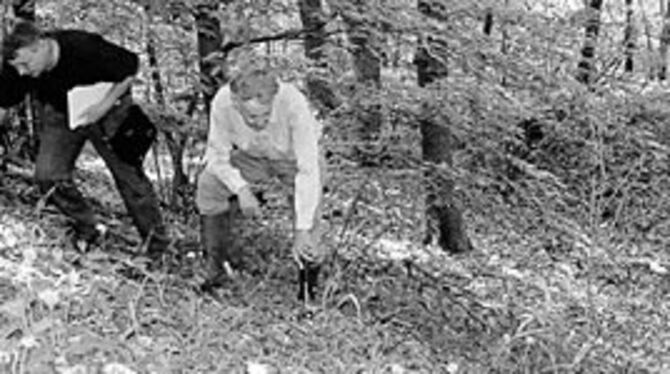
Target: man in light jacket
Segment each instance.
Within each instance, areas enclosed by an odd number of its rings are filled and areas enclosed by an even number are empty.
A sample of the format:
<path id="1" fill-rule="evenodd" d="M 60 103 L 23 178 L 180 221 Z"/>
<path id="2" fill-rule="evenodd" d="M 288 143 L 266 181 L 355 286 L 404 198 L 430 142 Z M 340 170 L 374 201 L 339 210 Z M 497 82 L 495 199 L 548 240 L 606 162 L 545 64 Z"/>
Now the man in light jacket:
<path id="1" fill-rule="evenodd" d="M 299 298 L 314 298 L 316 281 L 320 266 L 326 253 L 320 242 L 320 225 L 323 181 L 325 172 L 319 145 L 321 126 L 310 110 L 308 100 L 293 84 L 280 81 L 267 63 L 253 63 L 238 72 L 228 84 L 219 89 L 211 104 L 209 131 L 205 157 L 206 165 L 198 180 L 196 201 L 201 217 L 201 236 L 206 255 L 206 289 L 220 286 L 231 273 L 242 266 L 240 249 L 234 246 L 231 232 L 235 203 L 246 217 L 260 214 L 260 204 L 249 184 L 275 178 L 293 188 L 293 214 L 294 222 L 293 255 L 300 269 L 300 287 Z"/>

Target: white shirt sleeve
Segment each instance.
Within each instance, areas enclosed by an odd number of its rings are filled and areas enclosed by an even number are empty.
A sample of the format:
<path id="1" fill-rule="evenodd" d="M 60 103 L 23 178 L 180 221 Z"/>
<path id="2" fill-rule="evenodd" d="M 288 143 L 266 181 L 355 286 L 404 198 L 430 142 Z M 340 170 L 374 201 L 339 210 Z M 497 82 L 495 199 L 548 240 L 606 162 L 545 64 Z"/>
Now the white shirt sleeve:
<path id="1" fill-rule="evenodd" d="M 205 158 L 207 164 L 206 168 L 211 172 L 229 188 L 233 194 L 237 194 L 247 183 L 242 176 L 240 170 L 231 165 L 230 160 L 230 155 L 232 148 L 231 138 L 233 123 L 231 119 L 231 113 L 233 110 L 229 104 L 230 100 L 230 92 L 226 86 L 223 86 L 212 101 L 210 112 L 210 119 L 208 137 Z"/>
<path id="2" fill-rule="evenodd" d="M 298 171 L 295 178 L 295 202 L 296 230 L 308 230 L 312 228 L 322 189 L 319 156 L 320 125 L 312 113 L 306 98 L 298 89 L 294 88 L 291 92 L 290 102 L 291 108 L 291 133 L 293 149 L 296 157 Z"/>

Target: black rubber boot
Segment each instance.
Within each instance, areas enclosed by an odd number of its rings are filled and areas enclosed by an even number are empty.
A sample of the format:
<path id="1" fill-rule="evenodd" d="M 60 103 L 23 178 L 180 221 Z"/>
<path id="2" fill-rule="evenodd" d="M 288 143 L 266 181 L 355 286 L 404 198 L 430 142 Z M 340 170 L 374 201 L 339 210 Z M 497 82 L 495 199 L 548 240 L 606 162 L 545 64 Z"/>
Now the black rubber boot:
<path id="1" fill-rule="evenodd" d="M 215 215 L 205 215 L 201 216 L 201 238 L 205 253 L 204 270 L 205 281 L 202 286 L 203 291 L 210 291 L 215 288 L 222 286 L 229 277 L 230 267 L 239 265 L 239 256 L 233 247 L 232 228 L 232 215 L 229 211 Z M 227 267 L 223 264 L 227 263 Z"/>
<path id="2" fill-rule="evenodd" d="M 299 276 L 298 283 L 299 285 L 298 300 L 303 301 L 308 301 L 312 302 L 316 300 L 316 290 L 318 283 L 318 276 L 322 265 L 304 260 L 302 261 L 303 267 L 299 271 Z"/>

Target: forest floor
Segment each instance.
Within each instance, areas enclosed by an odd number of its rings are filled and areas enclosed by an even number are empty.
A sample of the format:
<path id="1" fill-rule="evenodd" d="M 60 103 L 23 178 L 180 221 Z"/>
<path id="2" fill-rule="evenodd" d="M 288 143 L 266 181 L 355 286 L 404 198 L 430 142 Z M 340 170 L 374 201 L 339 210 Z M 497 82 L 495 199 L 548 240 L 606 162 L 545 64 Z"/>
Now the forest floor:
<path id="1" fill-rule="evenodd" d="M 509 372 L 550 373 L 645 373 L 670 371 L 670 336 L 667 268 L 670 262 L 652 253 L 652 248 L 631 248 L 634 254 L 624 259 L 594 251 L 585 257 L 569 251 L 547 251 L 531 238 L 511 235 L 502 228 L 495 228 L 485 215 L 467 217 L 476 251 L 453 257 L 420 244 L 421 218 L 416 204 L 417 178 L 412 172 L 351 170 L 333 175 L 326 199 L 327 243 L 337 254 L 329 264 L 318 305 L 307 307 L 296 300 L 295 268 L 290 258 L 290 226 L 287 200 L 279 187 L 269 187 L 264 218 L 240 223 L 237 240 L 247 255 L 250 272 L 214 297 L 196 292 L 197 217 L 165 209 L 174 239 L 172 267 L 151 271 L 130 252 L 137 251 L 136 237 L 108 174 L 97 160 L 85 156 L 78 181 L 114 233 L 101 248 L 82 256 L 70 246 L 65 219 L 37 197 L 27 168 L 11 166 L 0 184 L 0 373 L 106 373 L 505 373 Z"/>

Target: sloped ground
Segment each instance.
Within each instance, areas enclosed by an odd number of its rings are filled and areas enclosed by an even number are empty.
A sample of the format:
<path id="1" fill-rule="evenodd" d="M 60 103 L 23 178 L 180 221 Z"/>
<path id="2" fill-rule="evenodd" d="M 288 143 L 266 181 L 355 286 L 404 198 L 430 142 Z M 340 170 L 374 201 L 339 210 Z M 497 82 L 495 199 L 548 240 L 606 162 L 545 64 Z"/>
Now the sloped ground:
<path id="1" fill-rule="evenodd" d="M 577 227 L 570 238 L 549 245 L 530 232 L 524 236 L 493 223 L 496 207 L 468 218 L 477 252 L 455 258 L 418 244 L 421 224 L 416 204 L 417 181 L 412 173 L 350 170 L 336 175 L 327 198 L 326 216 L 329 226 L 326 242 L 338 254 L 329 267 L 326 287 L 329 291 L 315 310 L 296 302 L 295 271 L 290 260 L 285 197 L 272 187 L 267 195 L 266 219 L 241 224 L 240 243 L 247 251 L 250 273 L 220 293 L 217 299 L 194 292 L 194 259 L 183 252 L 195 248 L 195 220 L 169 215 L 181 260 L 169 271 L 147 271 L 140 260 L 129 255 L 135 238 L 107 176 L 98 171 L 83 171 L 85 191 L 96 199 L 116 235 L 106 243 L 105 249 L 79 258 L 69 245 L 64 219 L 39 202 L 26 179 L 27 171 L 15 170 L 3 178 L 0 213 L 0 373 L 515 373 L 647 373 L 668 371 L 667 273 L 670 263 L 662 248 L 629 243 L 614 243 Z"/>
<path id="2" fill-rule="evenodd" d="M 142 261 L 129 255 L 135 238 L 123 216 L 118 199 L 104 174 L 88 171 L 81 172 L 82 188 L 90 196 L 96 196 L 99 212 L 112 211 L 104 215 L 115 233 L 104 245 L 104 249 L 80 257 L 70 246 L 64 218 L 40 201 L 30 185 L 27 170 L 12 170 L 3 179 L 3 203 L 0 212 L 0 311 L 2 338 L 0 345 L 0 373 L 233 373 L 256 372 L 285 373 L 419 373 L 444 372 L 450 358 L 440 356 L 408 326 L 393 328 L 395 293 L 385 291 L 381 296 L 375 289 L 378 276 L 388 273 L 390 284 L 381 286 L 411 293 L 393 279 L 392 268 L 369 271 L 362 262 L 341 272 L 347 279 L 337 279 L 331 270 L 329 283 L 335 292 L 315 308 L 307 308 L 296 301 L 295 271 L 288 255 L 288 227 L 281 194 L 269 193 L 269 220 L 245 223 L 240 242 L 247 250 L 252 273 L 221 292 L 217 300 L 194 292 L 193 259 L 186 255 L 169 274 L 163 271 L 148 272 Z M 170 216 L 176 236 L 182 237 L 183 248 L 193 249 L 193 222 L 185 224 L 176 217 Z"/>

